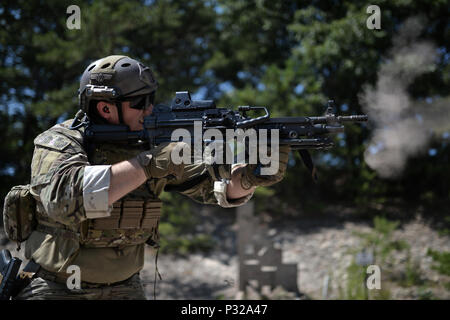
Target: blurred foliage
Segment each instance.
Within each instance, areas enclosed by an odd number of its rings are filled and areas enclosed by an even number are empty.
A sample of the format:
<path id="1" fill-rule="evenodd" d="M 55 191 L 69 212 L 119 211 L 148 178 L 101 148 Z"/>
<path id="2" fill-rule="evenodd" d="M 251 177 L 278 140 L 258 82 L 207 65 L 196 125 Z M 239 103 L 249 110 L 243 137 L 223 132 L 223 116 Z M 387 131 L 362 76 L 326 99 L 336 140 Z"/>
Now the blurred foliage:
<path id="1" fill-rule="evenodd" d="M 351 264 L 346 268 L 347 278 L 345 282 L 345 287 L 339 284 L 338 287 L 338 300 L 367 300 L 371 299 L 380 300 L 387 300 L 391 299 L 391 291 L 382 284 L 382 289 L 368 290 L 366 286 L 367 278 L 367 266 L 359 265 L 353 260 Z"/>
<path id="2" fill-rule="evenodd" d="M 414 259 L 411 253 L 410 246 L 407 242 L 393 239 L 393 232 L 397 229 L 399 225 L 397 221 L 391 221 L 383 217 L 375 217 L 373 229 L 367 232 L 354 232 L 362 241 L 359 245 L 351 250 L 352 260 L 346 271 L 344 283 L 338 283 L 339 299 L 355 299 L 359 300 L 376 299 L 390 299 L 391 295 L 390 288 L 399 285 L 406 288 L 411 288 L 415 297 L 420 300 L 425 300 L 436 299 L 431 288 L 442 286 L 450 291 L 450 283 L 446 277 L 441 278 L 438 283 L 426 278 L 419 261 Z M 446 276 L 450 276 L 450 253 L 428 249 L 427 255 L 433 258 L 434 264 L 432 268 L 442 275 Z M 367 275 L 366 271 L 367 267 L 367 263 L 379 266 L 381 271 L 381 289 L 377 290 L 368 290 L 366 286 Z M 373 254 L 373 260 L 362 264 L 358 255 L 362 252 L 369 252 Z M 406 258 L 401 263 L 396 255 L 406 250 Z"/>
<path id="3" fill-rule="evenodd" d="M 409 249 L 409 245 L 405 241 L 393 239 L 393 233 L 399 226 L 399 221 L 391 221 L 383 217 L 378 216 L 374 218 L 373 222 L 374 228 L 369 232 L 355 232 L 353 233 L 362 240 L 361 246 L 361 250 L 364 249 L 368 250 L 373 253 L 374 262 L 380 265 L 386 265 L 387 262 L 391 260 L 391 254 L 395 251 L 399 251 Z"/>
<path id="4" fill-rule="evenodd" d="M 366 266 L 357 265 L 355 261 L 351 261 L 353 262 L 346 268 L 347 276 L 345 290 L 340 284 L 338 285 L 339 297 L 340 300 L 368 300 L 368 291 L 365 286 L 366 286 Z"/>
<path id="5" fill-rule="evenodd" d="M 367 232 L 353 232 L 362 240 L 359 246 L 352 249 L 351 252 L 354 255 L 350 264 L 346 270 L 346 276 L 345 289 L 339 284 L 339 295 L 340 299 L 364 300 L 371 299 L 390 299 L 390 291 L 386 286 L 386 280 L 387 275 L 390 271 L 392 261 L 392 254 L 396 251 L 401 251 L 410 248 L 406 241 L 393 240 L 393 232 L 400 224 L 396 221 L 390 221 L 383 217 L 375 217 L 373 221 L 373 229 Z M 381 289 L 377 290 L 368 290 L 366 286 L 367 275 L 366 270 L 368 265 L 376 265 L 380 267 L 383 281 Z M 363 263 L 358 256 L 363 253 L 371 256 L 371 260 Z"/>
<path id="6" fill-rule="evenodd" d="M 298 1 L 161 0 L 47 1 L 3 0 L 0 4 L 0 132 L 4 142 L 0 145 L 0 198 L 14 185 L 28 183 L 34 136 L 58 122 L 73 116 L 77 109 L 77 88 L 80 75 L 91 61 L 110 54 L 126 54 L 143 61 L 154 69 L 160 84 L 156 102 L 167 102 L 177 90 L 192 90 L 198 97 L 218 99 L 218 106 L 267 105 L 274 116 L 321 115 L 328 97 L 336 100 L 340 114 L 351 114 L 363 112 L 358 98 L 365 85 L 375 85 L 380 64 L 387 59 L 393 36 L 405 20 L 420 13 L 426 17 L 427 24 L 420 38 L 431 40 L 439 49 L 438 68 L 412 82 L 409 91 L 413 98 L 422 99 L 447 95 L 450 84 L 449 61 L 450 29 L 448 20 L 450 4 L 448 0 L 434 1 L 377 0 L 381 10 L 381 30 L 367 30 L 367 1 Z M 345 202 L 365 206 L 372 204 L 407 203 L 446 207 L 450 199 L 450 181 L 448 136 L 434 136 L 430 147 L 437 151 L 433 156 L 425 152 L 410 159 L 401 177 L 397 179 L 381 179 L 364 161 L 364 154 L 372 128 L 364 124 L 348 126 L 345 133 L 336 137 L 337 147 L 329 151 L 316 151 L 312 154 L 319 171 L 319 182 L 314 185 L 298 156 L 294 155 L 285 181 L 267 190 L 258 191 L 257 198 L 265 200 L 263 209 L 283 214 L 287 206 L 310 210 L 320 210 L 324 203 Z M 67 6 L 77 4 L 81 10 L 81 30 L 69 30 L 66 26 Z"/>
<path id="7" fill-rule="evenodd" d="M 441 230 L 439 230 L 439 233 L 441 236 L 450 235 L 450 214 L 448 214 L 444 217 L 442 225 Z"/>
<path id="8" fill-rule="evenodd" d="M 441 274 L 446 276 L 450 276 L 450 252 L 444 251 L 442 252 L 430 249 L 429 249 L 427 253 L 433 259 L 434 263 L 433 267 L 432 268 Z M 448 289 L 446 290 L 450 290 L 450 282 L 448 278 L 444 285 Z"/>
<path id="9" fill-rule="evenodd" d="M 177 194 L 173 194 L 164 192 L 161 196 L 161 200 L 165 203 L 162 210 L 162 215 L 159 226 L 161 251 L 169 253 L 185 254 L 197 251 L 207 251 L 214 246 L 214 242 L 210 234 L 198 233 L 195 227 L 199 224 L 199 219 L 190 206 L 190 202 L 182 201 L 181 196 Z"/>
<path id="10" fill-rule="evenodd" d="M 417 286 L 421 286 L 425 285 L 425 283 L 421 269 L 419 261 L 415 260 L 411 257 L 411 253 L 408 251 L 407 259 L 406 260 L 406 264 L 404 272 L 400 275 L 400 279 L 398 279 L 398 281 L 402 286 L 406 287 Z"/>

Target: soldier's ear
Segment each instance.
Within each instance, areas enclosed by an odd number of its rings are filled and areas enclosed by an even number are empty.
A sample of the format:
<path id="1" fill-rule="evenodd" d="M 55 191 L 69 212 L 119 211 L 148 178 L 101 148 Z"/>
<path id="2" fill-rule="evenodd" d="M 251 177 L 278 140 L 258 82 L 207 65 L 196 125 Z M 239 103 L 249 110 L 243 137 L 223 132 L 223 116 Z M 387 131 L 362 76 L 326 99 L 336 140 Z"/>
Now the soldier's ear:
<path id="1" fill-rule="evenodd" d="M 111 109 L 112 105 L 104 101 L 101 101 L 97 103 L 97 108 L 98 114 L 107 120 L 110 120 L 112 116 Z"/>

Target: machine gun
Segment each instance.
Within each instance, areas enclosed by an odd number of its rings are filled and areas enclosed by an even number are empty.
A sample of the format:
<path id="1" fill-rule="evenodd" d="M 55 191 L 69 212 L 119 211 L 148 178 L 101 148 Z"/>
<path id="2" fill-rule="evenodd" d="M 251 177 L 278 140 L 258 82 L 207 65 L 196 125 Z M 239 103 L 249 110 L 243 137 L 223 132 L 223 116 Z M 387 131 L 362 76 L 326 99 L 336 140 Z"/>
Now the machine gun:
<path id="1" fill-rule="evenodd" d="M 334 101 L 330 100 L 324 116 L 304 117 L 289 117 L 271 118 L 267 108 L 254 106 L 240 106 L 237 111 L 225 108 L 217 108 L 213 100 L 192 100 L 188 91 L 177 92 L 170 106 L 164 105 L 155 105 L 152 114 L 144 118 L 144 129 L 140 131 L 130 131 L 127 125 L 108 125 L 88 124 L 85 131 L 85 137 L 94 143 L 109 142 L 118 142 L 135 143 L 139 141 L 149 144 L 149 148 L 167 142 L 178 141 L 173 139 L 173 134 L 176 129 L 185 129 L 193 139 L 192 143 L 200 135 L 204 143 L 210 142 L 203 139 L 205 132 L 210 129 L 215 129 L 224 134 L 230 129 L 241 130 L 255 129 L 258 133 L 260 129 L 279 130 L 279 145 L 290 145 L 292 150 L 299 150 L 301 157 L 315 179 L 315 171 L 312 161 L 307 149 L 327 149 L 335 146 L 329 135 L 344 131 L 344 122 L 363 122 L 368 120 L 368 115 L 339 116 L 334 114 Z M 256 117 L 247 116 L 250 111 L 264 111 L 263 115 Z"/>
<path id="2" fill-rule="evenodd" d="M 17 258 L 13 258 L 9 250 L 4 249 L 0 251 L 0 300 L 9 300 L 11 296 L 15 295 L 17 287 L 17 277 L 19 272 L 20 266 L 22 261 Z"/>

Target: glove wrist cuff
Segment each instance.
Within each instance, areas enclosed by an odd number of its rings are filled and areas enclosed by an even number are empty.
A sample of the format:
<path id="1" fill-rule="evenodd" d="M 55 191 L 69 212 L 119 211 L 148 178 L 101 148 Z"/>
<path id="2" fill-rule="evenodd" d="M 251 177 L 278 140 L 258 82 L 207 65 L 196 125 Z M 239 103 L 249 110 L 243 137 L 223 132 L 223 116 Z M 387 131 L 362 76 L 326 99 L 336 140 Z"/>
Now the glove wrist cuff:
<path id="1" fill-rule="evenodd" d="M 152 159 L 152 155 L 151 152 L 147 151 L 143 151 L 145 152 L 142 152 L 136 156 L 137 161 L 144 171 L 147 178 L 148 179 L 150 179 L 152 176 L 150 170 L 150 165 L 149 165 Z"/>
<path id="2" fill-rule="evenodd" d="M 249 175 L 251 174 L 248 167 L 246 167 L 242 175 L 240 180 L 241 184 L 241 186 L 244 190 L 248 190 L 254 186 L 254 184 L 251 179 Z"/>

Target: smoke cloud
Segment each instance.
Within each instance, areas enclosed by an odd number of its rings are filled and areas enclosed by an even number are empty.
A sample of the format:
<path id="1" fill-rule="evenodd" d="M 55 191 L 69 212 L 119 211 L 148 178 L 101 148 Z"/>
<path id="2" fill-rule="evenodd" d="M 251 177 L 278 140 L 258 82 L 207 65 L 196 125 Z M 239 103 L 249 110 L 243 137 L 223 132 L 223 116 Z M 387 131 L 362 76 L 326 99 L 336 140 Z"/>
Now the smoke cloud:
<path id="1" fill-rule="evenodd" d="M 430 42 L 417 40 L 422 30 L 423 21 L 416 17 L 406 21 L 393 41 L 394 45 L 389 53 L 388 58 L 381 66 L 375 87 L 366 86 L 363 93 L 359 98 L 364 110 L 368 115 L 375 127 L 369 146 L 365 153 L 365 162 L 382 177 L 395 177 L 401 174 L 408 158 L 426 150 L 433 133 L 441 133 L 450 128 L 450 99 L 446 97 L 430 98 L 425 101 L 413 100 L 408 93 L 407 89 L 417 76 L 435 70 L 438 56 L 437 48 Z"/>

